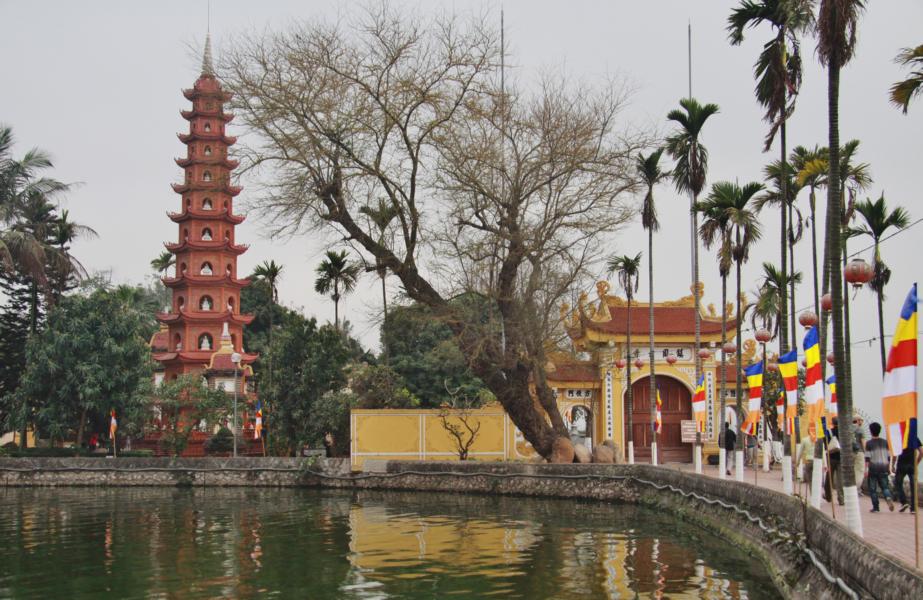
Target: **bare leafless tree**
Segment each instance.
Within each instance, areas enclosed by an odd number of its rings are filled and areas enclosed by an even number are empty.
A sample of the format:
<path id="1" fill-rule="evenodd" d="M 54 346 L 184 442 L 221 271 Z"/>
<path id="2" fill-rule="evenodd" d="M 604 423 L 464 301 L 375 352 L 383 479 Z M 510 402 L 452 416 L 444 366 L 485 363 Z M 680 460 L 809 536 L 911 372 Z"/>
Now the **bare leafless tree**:
<path id="1" fill-rule="evenodd" d="M 554 308 L 575 285 L 582 285 L 601 248 L 600 239 L 628 220 L 633 187 L 631 156 L 649 140 L 621 124 L 620 111 L 627 98 L 623 88 L 612 82 L 600 90 L 549 76 L 532 92 L 506 93 L 498 88 L 499 36 L 482 18 L 400 16 L 385 6 L 368 10 L 359 21 L 332 25 L 318 22 L 294 26 L 286 32 L 246 36 L 235 42 L 222 67 L 223 82 L 234 95 L 234 109 L 251 135 L 244 136 L 246 169 L 264 184 L 258 207 L 276 234 L 295 234 L 318 229 L 335 231 L 397 277 L 410 298 L 434 309 L 452 328 L 471 367 L 496 396 L 518 428 L 541 455 L 549 457 L 556 438 L 569 445 L 566 429 L 545 378 L 545 349 L 561 318 Z M 394 209 L 396 235 L 383 238 L 359 212 L 369 197 L 383 198 Z M 462 294 L 467 302 L 451 301 Z"/>

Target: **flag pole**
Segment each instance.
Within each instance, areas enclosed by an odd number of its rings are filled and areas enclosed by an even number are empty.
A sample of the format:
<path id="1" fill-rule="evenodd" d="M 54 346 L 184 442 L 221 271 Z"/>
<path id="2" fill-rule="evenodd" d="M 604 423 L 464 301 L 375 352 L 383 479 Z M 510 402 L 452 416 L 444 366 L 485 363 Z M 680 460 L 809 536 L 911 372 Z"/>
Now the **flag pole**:
<path id="1" fill-rule="evenodd" d="M 921 568 L 920 555 L 920 536 L 919 513 L 920 504 L 919 497 L 919 487 L 917 474 L 919 469 L 919 463 L 916 459 L 916 451 L 911 459 L 913 467 L 911 473 L 911 497 L 913 501 L 914 517 L 915 566 L 918 570 Z M 916 433 L 919 434 L 920 413 L 919 408 L 919 362 L 919 343 L 917 343 L 917 349 L 916 366 L 914 374 L 915 398 L 917 404 L 915 411 L 917 416 L 918 430 Z M 919 333 L 915 332 L 918 340 L 919 342 Z M 919 307 L 919 300 L 917 296 L 917 304 Z M 914 289 L 918 285 L 914 282 Z"/>

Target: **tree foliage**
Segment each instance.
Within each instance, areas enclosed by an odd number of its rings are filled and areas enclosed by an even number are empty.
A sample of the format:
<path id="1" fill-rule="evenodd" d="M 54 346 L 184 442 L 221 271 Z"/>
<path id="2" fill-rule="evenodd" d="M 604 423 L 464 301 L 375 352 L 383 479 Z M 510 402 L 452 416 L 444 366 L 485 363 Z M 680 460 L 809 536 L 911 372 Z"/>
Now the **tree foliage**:
<path id="1" fill-rule="evenodd" d="M 29 340 L 27 347 L 27 367 L 15 396 L 17 411 L 13 419 L 17 426 L 34 422 L 39 432 L 59 440 L 76 431 L 79 443 L 85 425 L 103 430 L 106 416 L 113 407 L 119 416 L 122 427 L 131 430 L 131 424 L 143 419 L 142 413 L 145 402 L 145 388 L 151 377 L 150 351 L 147 345 L 146 316 L 114 292 L 98 290 L 88 296 L 76 295 L 67 297 L 50 312 L 46 329 Z"/>
<path id="2" fill-rule="evenodd" d="M 159 429 L 162 433 L 161 445 L 174 456 L 180 456 L 185 449 L 193 432 L 204 422 L 206 426 L 225 420 L 230 410 L 231 398 L 225 391 L 209 388 L 202 376 L 195 374 L 186 374 L 171 380 L 164 380 L 158 385 L 150 399 L 160 413 Z"/>

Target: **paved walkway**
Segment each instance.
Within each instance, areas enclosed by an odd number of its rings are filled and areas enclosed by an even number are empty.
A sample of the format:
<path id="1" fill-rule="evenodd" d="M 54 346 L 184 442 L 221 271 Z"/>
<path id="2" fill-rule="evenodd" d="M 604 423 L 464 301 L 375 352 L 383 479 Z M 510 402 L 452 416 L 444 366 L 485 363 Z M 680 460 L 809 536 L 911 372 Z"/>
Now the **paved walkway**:
<path id="1" fill-rule="evenodd" d="M 880 502 L 881 513 L 871 513 L 871 500 L 866 494 L 859 498 L 864 536 L 865 540 L 889 555 L 903 561 L 909 568 L 914 568 L 915 557 L 914 548 L 914 515 L 909 512 L 899 513 L 900 505 L 896 504 L 894 513 L 889 511 L 884 500 Z M 778 465 L 768 473 L 759 469 L 756 485 L 781 492 L 783 488 L 781 469 Z M 821 510 L 826 514 L 833 517 L 845 526 L 845 508 L 839 505 L 832 507 L 830 503 L 822 500 Z M 686 463 L 671 463 L 666 466 L 690 472 L 694 471 L 693 465 Z M 716 466 L 704 465 L 703 470 L 704 475 L 717 478 L 719 474 Z M 754 471 L 748 467 L 745 471 L 745 483 L 754 484 Z M 799 493 L 799 485 L 796 480 L 795 492 Z M 805 494 L 808 488 L 804 487 L 800 493 Z M 833 516 L 832 508 L 836 508 Z"/>

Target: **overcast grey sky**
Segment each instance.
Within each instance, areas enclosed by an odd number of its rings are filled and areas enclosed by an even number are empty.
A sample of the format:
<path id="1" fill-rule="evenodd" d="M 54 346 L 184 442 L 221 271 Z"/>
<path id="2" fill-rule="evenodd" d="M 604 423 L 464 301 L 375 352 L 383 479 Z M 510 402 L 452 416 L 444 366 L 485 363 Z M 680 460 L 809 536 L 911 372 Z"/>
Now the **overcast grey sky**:
<path id="1" fill-rule="evenodd" d="M 0 122 L 13 126 L 19 154 L 36 145 L 54 154 L 58 179 L 83 184 L 66 199 L 73 218 L 98 230 L 100 238 L 77 244 L 74 251 L 90 270 L 111 270 L 116 282 L 138 282 L 150 276 L 149 262 L 177 232 L 164 212 L 179 209 L 179 198 L 168 185 L 181 177 L 172 159 L 186 150 L 174 135 L 188 126 L 178 113 L 189 105 L 180 92 L 195 81 L 201 60 L 189 48 L 202 45 L 207 25 L 207 0 L 105 1 L 0 0 L 2 75 Z M 630 79 L 637 89 L 626 118 L 669 131 L 665 116 L 687 92 L 686 27 L 692 22 L 693 95 L 701 101 L 718 103 L 722 111 L 707 124 L 703 138 L 710 152 L 709 183 L 726 179 L 744 182 L 762 179 L 762 167 L 779 152 L 761 153 L 766 128 L 753 95 L 752 65 L 770 32 L 766 28 L 750 31 L 744 45 L 731 48 L 724 33 L 726 18 L 737 1 L 505 1 L 509 63 L 523 82 L 545 67 L 560 68 L 589 83 L 617 73 Z M 890 203 L 908 207 L 914 220 L 923 216 L 918 184 L 923 134 L 923 100 L 905 116 L 887 104 L 887 89 L 905 74 L 892 60 L 901 47 L 923 44 L 923 3 L 919 0 L 872 1 L 860 24 L 857 58 L 841 74 L 840 139 L 861 139 L 858 159 L 870 164 L 874 182 L 866 196 L 877 197 L 883 190 Z M 326 246 L 301 237 L 284 243 L 265 238 L 253 218 L 238 228 L 237 240 L 252 246 L 239 262 L 242 274 L 267 258 L 286 265 L 280 292 L 282 301 L 322 320 L 332 320 L 332 303 L 313 292 L 313 270 Z M 279 28 L 294 20 L 347 14 L 362 5 L 350 2 L 212 0 L 211 29 L 217 55 L 233 34 L 250 29 Z M 687 200 L 665 185 L 655 192 L 664 225 L 655 242 L 655 294 L 659 300 L 689 294 Z M 797 110 L 789 125 L 789 146 L 826 144 L 826 79 L 814 56 L 814 39 L 804 39 L 805 75 Z M 883 244 L 883 254 L 893 271 L 885 309 L 886 334 L 892 334 L 898 309 L 911 283 L 919 278 L 921 225 Z M 858 407 L 880 416 L 880 368 L 876 343 L 857 343 L 852 356 Z M 342 308 L 366 346 L 379 344 L 376 317 L 379 307 L 377 279 L 368 276 L 357 294 L 346 299 Z M 745 289 L 753 290 L 763 260 L 778 260 L 778 217 L 775 211 L 764 216 L 765 241 L 756 249 L 745 271 Z M 853 341 L 878 336 L 874 295 L 863 289 L 853 302 Z M 397 2 L 404 10 L 492 11 L 499 18 L 499 1 Z M 611 252 L 635 252 L 646 247 L 646 235 L 637 222 L 612 240 Z M 705 282 L 706 303 L 720 304 L 720 282 L 712 255 L 703 254 L 701 279 Z M 810 273 L 810 247 L 804 242 L 795 250 L 798 268 Z M 810 304 L 807 284 L 798 290 L 798 307 Z M 806 191 L 798 205 L 807 211 Z"/>

